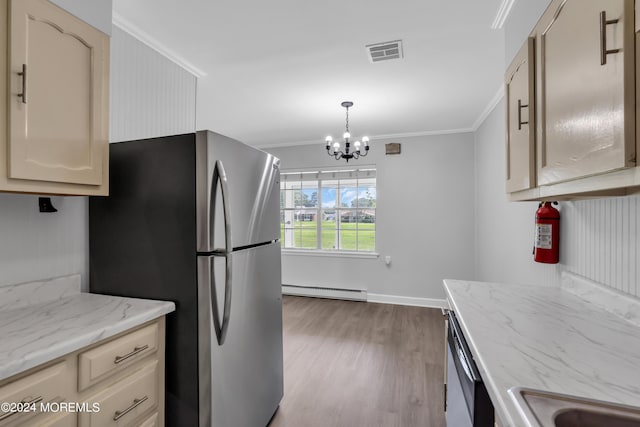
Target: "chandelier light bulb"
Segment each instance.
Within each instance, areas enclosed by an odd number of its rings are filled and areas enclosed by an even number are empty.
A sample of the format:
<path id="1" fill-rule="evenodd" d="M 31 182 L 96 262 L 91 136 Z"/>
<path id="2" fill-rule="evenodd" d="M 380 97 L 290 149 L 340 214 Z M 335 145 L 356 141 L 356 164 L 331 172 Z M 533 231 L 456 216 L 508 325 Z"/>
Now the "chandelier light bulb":
<path id="1" fill-rule="evenodd" d="M 333 146 L 335 154 L 336 153 L 339 151 L 340 146 L 339 142 L 334 142 Z"/>
<path id="2" fill-rule="evenodd" d="M 362 142 L 366 145 L 368 145 L 369 141 L 369 138 L 366 136 L 365 135 L 362 139 Z"/>
<path id="3" fill-rule="evenodd" d="M 350 133 L 349 132 L 346 132 L 343 134 L 343 138 L 346 139 L 351 137 Z"/>
<path id="4" fill-rule="evenodd" d="M 361 142 L 358 140 L 356 140 L 354 144 L 355 149 L 358 151 L 360 150 Z"/>
<path id="5" fill-rule="evenodd" d="M 333 140 L 331 136 L 327 136 L 325 139 L 325 140 L 328 146 Z"/>

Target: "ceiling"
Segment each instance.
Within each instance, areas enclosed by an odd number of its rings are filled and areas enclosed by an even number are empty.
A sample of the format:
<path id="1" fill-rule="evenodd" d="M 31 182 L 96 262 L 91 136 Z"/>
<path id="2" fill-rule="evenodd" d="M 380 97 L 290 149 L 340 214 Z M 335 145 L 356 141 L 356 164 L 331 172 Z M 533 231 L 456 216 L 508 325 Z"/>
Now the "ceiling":
<path id="1" fill-rule="evenodd" d="M 314 142 L 323 144 L 325 135 L 340 136 L 344 130 L 345 110 L 339 104 L 346 99 L 356 104 L 350 109 L 350 126 L 353 137 L 369 135 L 374 145 L 375 138 L 420 135 L 473 129 L 501 87 L 504 68 L 504 41 L 502 31 L 489 29 L 501 4 L 501 0 L 405 0 L 383 1 L 351 0 L 281 0 L 261 1 L 239 0 L 114 0 L 114 21 L 127 22 L 127 30 L 141 35 L 200 75 L 198 82 L 197 129 L 208 128 L 256 146 L 272 146 Z M 401 39 L 404 45 L 404 59 L 370 63 L 365 45 Z"/>

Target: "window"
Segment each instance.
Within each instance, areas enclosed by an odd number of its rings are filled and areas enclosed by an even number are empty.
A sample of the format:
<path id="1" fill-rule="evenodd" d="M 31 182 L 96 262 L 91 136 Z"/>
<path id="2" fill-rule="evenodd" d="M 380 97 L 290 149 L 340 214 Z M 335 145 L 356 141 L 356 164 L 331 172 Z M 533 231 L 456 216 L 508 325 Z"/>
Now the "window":
<path id="1" fill-rule="evenodd" d="M 370 252 L 375 251 L 376 209 L 376 169 L 360 169 L 356 170 L 311 171 L 282 171 L 281 176 L 280 204 L 281 208 L 281 244 L 284 249 L 293 249 Z"/>

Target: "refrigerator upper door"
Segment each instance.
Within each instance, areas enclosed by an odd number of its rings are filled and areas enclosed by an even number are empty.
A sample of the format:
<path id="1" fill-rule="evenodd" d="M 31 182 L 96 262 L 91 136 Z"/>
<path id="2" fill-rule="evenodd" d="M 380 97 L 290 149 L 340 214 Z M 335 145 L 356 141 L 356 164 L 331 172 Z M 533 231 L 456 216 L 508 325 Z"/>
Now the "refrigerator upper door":
<path id="1" fill-rule="evenodd" d="M 228 253 L 235 249 L 276 240 L 280 238 L 279 211 L 279 186 L 280 176 L 279 169 L 280 161 L 271 155 L 219 134 L 209 131 L 196 132 L 196 157 L 197 171 L 196 176 L 197 196 L 197 238 L 198 252 L 209 252 Z"/>
<path id="2" fill-rule="evenodd" d="M 240 251 L 224 256 L 198 256 L 199 279 L 198 284 L 198 344 L 200 404 L 200 427 L 247 427 L 266 426 L 276 410 L 283 395 L 283 359 L 280 248 L 277 242 Z M 227 326 L 226 338 L 221 345 L 217 339 L 214 313 L 211 308 L 217 303 L 218 311 L 222 310 L 222 284 L 231 264 L 231 287 L 232 291 Z M 232 262 L 227 264 L 224 258 L 229 258 Z"/>

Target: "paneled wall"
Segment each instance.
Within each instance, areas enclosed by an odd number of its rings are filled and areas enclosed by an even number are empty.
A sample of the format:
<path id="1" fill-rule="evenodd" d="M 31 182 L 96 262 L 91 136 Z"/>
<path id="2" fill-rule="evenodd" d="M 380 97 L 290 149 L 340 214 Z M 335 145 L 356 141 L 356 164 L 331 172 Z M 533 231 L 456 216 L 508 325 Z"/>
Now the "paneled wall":
<path id="1" fill-rule="evenodd" d="M 114 26 L 111 48 L 111 106 L 110 110 L 111 140 L 116 141 L 195 131 L 195 98 L 196 78 L 188 72 L 118 28 Z M 83 288 L 88 288 L 88 205 L 86 197 L 52 197 L 53 204 L 60 211 L 50 214 L 39 213 L 37 196 L 28 195 L 0 194 L 0 286 L 76 273 L 81 273 Z"/>
<path id="2" fill-rule="evenodd" d="M 638 264 L 640 260 L 639 244 L 640 208 L 640 196 L 629 196 L 625 197 L 578 201 L 562 203 L 561 210 L 561 262 L 564 269 L 604 284 L 620 291 L 640 297 L 640 293 Z"/>
<path id="3" fill-rule="evenodd" d="M 38 197 L 31 195 L 0 194 L 0 286 L 75 273 L 86 273 L 88 266 L 88 243 L 87 239 L 88 225 L 87 197 L 52 197 L 52 204 L 58 209 L 57 213 L 39 213 Z"/>
<path id="4" fill-rule="evenodd" d="M 196 77 L 162 55 L 114 25 L 111 42 L 111 101 L 110 140 L 114 142 L 191 132 L 195 130 Z"/>

